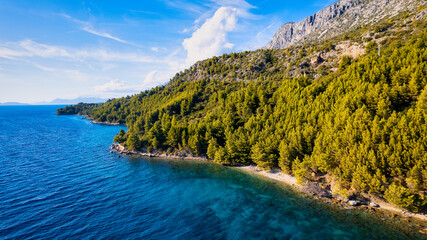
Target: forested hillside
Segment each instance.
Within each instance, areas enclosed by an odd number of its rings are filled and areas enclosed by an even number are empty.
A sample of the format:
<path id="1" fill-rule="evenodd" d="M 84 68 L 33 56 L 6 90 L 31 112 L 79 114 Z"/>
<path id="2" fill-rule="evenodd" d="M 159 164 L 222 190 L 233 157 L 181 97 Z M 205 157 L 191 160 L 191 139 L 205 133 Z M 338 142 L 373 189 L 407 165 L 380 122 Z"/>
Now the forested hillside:
<path id="1" fill-rule="evenodd" d="M 279 167 L 285 172 L 295 175 L 299 182 L 320 181 L 330 186 L 335 193 L 346 196 L 360 192 L 383 196 L 389 201 L 413 211 L 422 211 L 426 204 L 427 174 L 427 31 L 424 11 L 421 7 L 415 15 L 404 14 L 375 26 L 362 28 L 328 41 L 320 45 L 307 45 L 280 50 L 263 50 L 225 55 L 200 62 L 189 69 L 176 75 L 168 84 L 136 95 L 109 101 L 89 111 L 89 115 L 98 121 L 127 123 L 128 131 L 120 133 L 114 140 L 129 148 L 142 151 L 187 152 L 205 156 L 220 164 L 254 164 L 264 169 Z M 358 51 L 348 56 L 341 46 L 355 47 Z"/>
<path id="2" fill-rule="evenodd" d="M 70 105 L 63 108 L 57 109 L 56 114 L 61 115 L 73 115 L 75 114 L 86 115 L 90 114 L 90 111 L 94 108 L 100 105 L 101 104 L 91 103 L 79 103 L 75 105 Z"/>

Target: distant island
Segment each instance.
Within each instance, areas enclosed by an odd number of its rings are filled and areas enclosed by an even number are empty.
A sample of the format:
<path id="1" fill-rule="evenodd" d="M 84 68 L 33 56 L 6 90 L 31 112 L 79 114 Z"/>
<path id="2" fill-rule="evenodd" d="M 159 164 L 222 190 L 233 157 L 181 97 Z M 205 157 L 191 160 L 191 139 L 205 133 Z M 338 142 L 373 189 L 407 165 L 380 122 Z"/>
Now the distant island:
<path id="1" fill-rule="evenodd" d="M 0 103 L 0 106 L 10 106 L 29 105 L 68 105 L 82 103 L 82 102 L 87 103 L 103 103 L 107 101 L 108 99 L 89 97 L 78 97 L 80 98 L 68 99 L 64 99 L 58 98 L 53 100 L 49 102 L 38 102 L 30 104 L 28 103 L 14 102 L 10 102 Z"/>
<path id="2" fill-rule="evenodd" d="M 29 105 L 31 104 L 16 102 L 3 102 L 5 103 L 0 103 L 0 106 L 14 106 L 25 105 Z"/>
<path id="3" fill-rule="evenodd" d="M 103 103 L 107 101 L 108 99 L 99 98 L 89 97 L 78 97 L 80 98 L 68 99 L 64 99 L 58 98 L 53 100 L 49 102 L 40 102 L 33 104 L 36 105 L 56 105 L 73 104 L 77 104 L 82 102 L 87 103 Z"/>
<path id="4" fill-rule="evenodd" d="M 413 0 L 407 2 L 406 8 L 368 24 L 347 28 L 334 29 L 334 35 L 320 41 L 288 41 L 282 50 L 275 37 L 273 48 L 226 54 L 198 62 L 188 69 L 175 75 L 167 85 L 154 88 L 135 95 L 107 101 L 99 105 L 80 104 L 57 110 L 59 114 L 75 113 L 87 115 L 97 122 L 127 124 L 128 131 L 120 131 L 114 139 L 120 151 L 150 155 L 200 157 L 221 164 L 234 166 L 255 165 L 260 169 L 269 171 L 276 170 L 295 176 L 298 184 L 308 185 L 314 183 L 329 194 L 348 202 L 353 200 L 359 203 L 373 199 L 383 199 L 407 211 L 423 213 L 427 212 L 427 35 L 427 8 Z M 392 9 L 396 1 L 391 1 L 386 9 Z M 366 11 L 379 11 L 384 9 L 371 8 Z M 347 15 L 339 11 L 338 17 Z"/>

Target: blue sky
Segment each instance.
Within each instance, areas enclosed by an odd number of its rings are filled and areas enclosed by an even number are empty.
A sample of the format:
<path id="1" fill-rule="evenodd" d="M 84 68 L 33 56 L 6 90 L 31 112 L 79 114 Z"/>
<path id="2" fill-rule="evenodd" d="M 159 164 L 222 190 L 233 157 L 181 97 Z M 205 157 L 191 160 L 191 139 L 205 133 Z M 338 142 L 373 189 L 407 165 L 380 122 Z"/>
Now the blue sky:
<path id="1" fill-rule="evenodd" d="M 237 0 L 189 0 L 115 1 L 101 0 L 97 1 L 23 0 L 1 0 L 0 9 L 0 102 L 14 101 L 31 103 L 43 101 L 50 101 L 57 98 L 95 97 L 110 98 L 130 95 L 166 83 L 175 73 L 187 68 L 199 60 L 225 53 L 259 49 L 266 44 L 282 24 L 291 21 L 298 21 L 333 3 L 333 1 L 309 0 L 304 1 L 268 0 L 251 1 Z"/>

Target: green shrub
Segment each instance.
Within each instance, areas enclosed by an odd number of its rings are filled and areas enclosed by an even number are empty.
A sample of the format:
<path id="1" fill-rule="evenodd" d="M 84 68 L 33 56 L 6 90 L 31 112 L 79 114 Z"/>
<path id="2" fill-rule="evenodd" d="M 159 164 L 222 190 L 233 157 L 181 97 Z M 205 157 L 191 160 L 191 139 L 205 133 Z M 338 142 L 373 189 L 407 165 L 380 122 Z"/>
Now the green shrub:
<path id="1" fill-rule="evenodd" d="M 398 184 L 394 183 L 389 186 L 385 192 L 384 197 L 386 200 L 392 203 L 396 204 L 396 205 L 414 212 L 418 212 L 423 208 L 424 208 L 427 202 L 427 199 L 423 196 L 418 195 L 416 194 L 412 194 L 410 190 Z"/>

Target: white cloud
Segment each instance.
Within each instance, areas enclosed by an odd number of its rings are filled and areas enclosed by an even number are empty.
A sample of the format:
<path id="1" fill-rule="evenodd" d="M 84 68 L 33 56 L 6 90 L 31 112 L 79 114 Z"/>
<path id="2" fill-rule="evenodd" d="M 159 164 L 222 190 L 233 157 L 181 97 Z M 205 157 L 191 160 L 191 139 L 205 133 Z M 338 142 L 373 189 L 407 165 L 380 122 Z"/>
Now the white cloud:
<path id="1" fill-rule="evenodd" d="M 222 6 L 234 7 L 237 9 L 238 13 L 238 15 L 246 18 L 255 16 L 248 12 L 249 9 L 252 9 L 256 7 L 252 5 L 244 0 L 213 0 L 217 5 Z"/>
<path id="2" fill-rule="evenodd" d="M 66 14 L 62 14 L 64 13 L 58 15 L 60 15 L 61 16 L 72 21 L 80 26 L 80 29 L 88 33 L 98 36 L 110 39 L 122 43 L 134 45 L 134 44 L 131 43 L 104 31 L 99 30 L 95 29 L 91 23 L 84 21 L 76 19 Z"/>
<path id="3" fill-rule="evenodd" d="M 87 22 L 86 26 L 82 27 L 82 30 L 95 35 L 106 38 L 114 40 L 119 42 L 128 44 L 128 42 L 117 37 L 113 36 L 110 34 L 105 32 L 99 31 L 94 29 L 93 26 L 88 23 Z"/>
<path id="4" fill-rule="evenodd" d="M 150 87 L 154 87 L 159 85 L 164 84 L 171 78 L 174 72 L 170 71 L 166 71 L 160 72 L 156 70 L 149 72 L 146 76 L 143 82 L 144 89 L 145 88 Z"/>
<path id="5" fill-rule="evenodd" d="M 116 64 L 105 63 L 101 63 L 100 65 L 100 69 L 105 72 L 106 71 L 111 70 L 118 67 L 117 66 Z"/>
<path id="6" fill-rule="evenodd" d="M 128 86 L 126 82 L 122 81 L 117 80 L 119 79 L 113 79 L 115 80 L 110 80 L 110 81 L 102 85 L 95 86 L 94 88 L 96 92 L 101 92 L 106 93 L 104 92 L 115 93 L 133 93 L 138 91 L 138 88 L 135 86 Z"/>
<path id="7" fill-rule="evenodd" d="M 118 96 L 129 95 L 137 93 L 144 89 L 147 89 L 164 84 L 170 79 L 172 73 L 168 71 L 163 72 L 155 70 L 148 73 L 140 84 L 136 85 L 131 85 L 124 81 L 121 81 L 117 79 L 110 80 L 104 84 L 95 86 L 94 89 L 98 96 L 106 96 L 105 94 L 112 96 Z"/>
<path id="8" fill-rule="evenodd" d="M 73 56 L 69 52 L 62 48 L 55 46 L 53 46 L 37 43 L 33 41 L 29 40 L 19 41 L 19 46 L 24 50 L 28 51 L 29 56 L 52 57 L 52 56 L 59 57 L 65 57 L 69 58 Z"/>
<path id="9" fill-rule="evenodd" d="M 200 6 L 196 4 L 190 2 L 177 0 L 163 0 L 163 2 L 167 5 L 171 7 L 185 11 L 199 14 L 203 12 L 203 7 Z"/>
<path id="10" fill-rule="evenodd" d="M 232 32 L 240 31 L 245 28 L 245 19 L 250 18 L 249 9 L 255 8 L 243 0 L 207 0 L 201 5 L 185 4 L 187 0 L 179 1 L 164 0 L 169 6 L 181 8 L 191 7 L 186 9 L 192 13 L 192 17 L 197 20 L 183 31 L 190 35 L 182 42 L 182 46 L 170 49 L 160 46 L 140 47 L 113 34 L 106 29 L 100 29 L 97 24 L 76 19 L 68 15 L 59 14 L 77 28 L 81 30 L 94 35 L 137 47 L 133 52 L 130 48 L 112 49 L 98 45 L 94 47 L 77 47 L 46 44 L 29 39 L 16 42 L 0 42 L 0 59 L 15 64 L 31 64 L 35 69 L 30 66 L 29 70 L 54 83 L 62 82 L 67 83 L 67 87 L 74 87 L 76 92 L 87 91 L 91 95 L 95 94 L 105 97 L 115 96 L 116 97 L 139 92 L 139 91 L 167 83 L 173 75 L 196 61 L 211 57 L 215 55 L 219 55 L 234 48 L 234 42 L 229 39 L 228 35 Z"/>
<path id="11" fill-rule="evenodd" d="M 158 73 L 158 71 L 152 71 L 148 73 L 144 81 L 145 84 L 150 84 L 158 82 L 158 76 L 156 76 Z"/>
<path id="12" fill-rule="evenodd" d="M 245 20 L 238 25 L 238 19 L 259 19 L 259 17 L 250 13 L 250 9 L 257 8 L 244 0 L 210 0 L 204 4 L 211 9 L 203 12 L 194 22 L 192 27 L 183 29 L 180 33 L 184 33 L 193 32 L 191 37 L 184 40 L 182 44 L 187 53 L 186 66 L 188 66 L 199 60 L 205 59 L 216 55 L 220 55 L 225 52 L 234 48 L 234 44 L 228 40 L 228 33 L 236 31 L 241 31 L 244 27 Z"/>
<path id="13" fill-rule="evenodd" d="M 86 82 L 93 81 L 100 78 L 99 76 L 93 76 L 95 75 L 85 73 L 78 69 L 61 69 L 61 70 L 55 73 L 56 74 L 58 75 L 61 74 L 61 77 L 78 82 Z"/>
<path id="14" fill-rule="evenodd" d="M 11 59 L 15 63 L 30 64 L 45 73 L 36 72 L 42 74 L 47 79 L 58 79 L 65 82 L 76 82 L 87 85 L 91 85 L 90 89 L 101 96 L 111 96 L 118 97 L 129 94 L 133 94 L 145 89 L 148 89 L 165 83 L 178 71 L 183 69 L 183 60 L 178 57 L 179 49 L 172 51 L 170 55 L 159 57 L 152 57 L 136 52 L 114 52 L 110 50 L 100 49 L 80 49 L 48 45 L 35 42 L 31 40 L 26 40 L 18 42 L 0 43 L 0 58 Z M 117 80 L 111 80 L 114 75 L 125 76 L 129 83 Z M 146 69 L 148 66 L 157 69 L 157 71 Z M 167 49 L 159 48 L 156 50 L 164 52 Z M 91 83 L 98 83 L 93 85 Z"/>
<path id="15" fill-rule="evenodd" d="M 52 76 L 56 76 L 56 78 L 64 80 L 64 79 L 82 83 L 83 82 L 88 82 L 98 80 L 102 80 L 103 78 L 99 76 L 84 72 L 79 69 L 74 69 L 54 68 L 45 66 L 38 63 L 34 63 L 29 61 L 28 63 L 32 64 L 32 65 L 41 70 L 50 74 L 52 74 Z"/>
<path id="16" fill-rule="evenodd" d="M 56 69 L 49 67 L 44 66 L 36 63 L 33 63 L 34 66 L 46 72 L 54 72 L 58 69 Z"/>
<path id="17" fill-rule="evenodd" d="M 36 56 L 41 57 L 64 57 L 71 58 L 73 57 L 70 53 L 63 49 L 59 47 L 36 43 L 30 40 L 25 40 L 16 43 L 12 43 L 4 44 L 0 49 L 0 57 L 2 58 L 13 59 L 21 57 L 32 57 Z"/>
<path id="18" fill-rule="evenodd" d="M 14 59 L 18 57 L 23 57 L 28 55 L 24 52 L 20 51 L 16 51 L 12 49 L 5 47 L 0 47 L 0 57 L 3 58 L 10 59 Z"/>
<path id="19" fill-rule="evenodd" d="M 0 58 L 13 59 L 25 57 L 31 57 L 52 58 L 56 59 L 63 58 L 74 61 L 82 61 L 86 59 L 90 59 L 107 62 L 124 62 L 145 63 L 164 62 L 164 60 L 158 59 L 132 52 L 113 52 L 102 49 L 94 50 L 84 50 L 43 44 L 35 42 L 31 40 L 25 40 L 15 43 L 0 44 Z"/>
<path id="20" fill-rule="evenodd" d="M 227 33 L 235 30 L 237 21 L 237 14 L 238 10 L 236 8 L 228 7 L 220 7 L 215 13 L 213 17 L 206 20 L 203 25 L 194 32 L 191 37 L 184 40 L 183 42 L 183 46 L 187 51 L 187 57 L 186 64 L 192 64 L 199 60 L 211 57 L 216 55 L 220 55 L 225 49 L 231 49 L 235 46 L 227 41 Z"/>
<path id="21" fill-rule="evenodd" d="M 184 30 L 179 31 L 179 33 L 187 33 L 191 31 L 191 29 L 187 28 L 182 29 Z"/>
<path id="22" fill-rule="evenodd" d="M 104 84 L 100 85 L 94 87 L 94 90 L 98 93 L 113 93 L 132 94 L 136 93 L 144 89 L 147 89 L 164 84 L 172 77 L 175 72 L 174 70 L 170 70 L 162 71 L 155 70 L 148 73 L 145 77 L 140 84 L 135 85 L 131 85 L 124 81 L 117 80 L 119 79 L 110 80 Z M 173 68 L 173 66 L 170 67 Z"/>
<path id="23" fill-rule="evenodd" d="M 150 63 L 157 62 L 161 62 L 163 61 L 149 56 L 143 55 L 137 53 L 123 52 L 113 52 L 101 49 L 99 50 L 80 50 L 74 51 L 75 56 L 85 59 L 95 59 L 101 61 L 108 61 L 129 62 Z"/>

